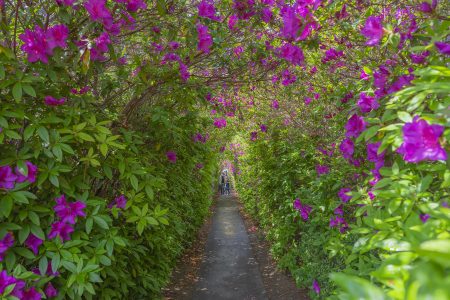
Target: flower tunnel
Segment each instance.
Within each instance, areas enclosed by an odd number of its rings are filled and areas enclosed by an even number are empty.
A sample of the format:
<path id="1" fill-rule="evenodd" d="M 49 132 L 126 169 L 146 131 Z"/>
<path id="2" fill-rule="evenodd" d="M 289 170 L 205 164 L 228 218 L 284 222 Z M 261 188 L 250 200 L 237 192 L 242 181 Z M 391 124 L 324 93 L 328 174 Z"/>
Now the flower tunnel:
<path id="1" fill-rule="evenodd" d="M 208 215 L 220 171 L 226 168 L 233 176 L 233 186 L 246 211 L 261 225 L 279 268 L 288 271 L 299 288 L 307 288 L 312 299 L 450 299 L 450 165 L 449 161 L 450 119 L 450 5 L 447 1 L 285 0 L 195 0 L 191 1 L 145 0 L 0 0 L 0 294 L 3 299 L 159 299 L 177 261 Z"/>

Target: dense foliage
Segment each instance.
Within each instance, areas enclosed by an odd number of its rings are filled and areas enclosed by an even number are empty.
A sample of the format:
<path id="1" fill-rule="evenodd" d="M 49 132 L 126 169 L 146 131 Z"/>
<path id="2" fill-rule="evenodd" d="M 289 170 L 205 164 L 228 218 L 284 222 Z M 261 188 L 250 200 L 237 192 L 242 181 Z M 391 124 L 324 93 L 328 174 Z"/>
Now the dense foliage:
<path id="1" fill-rule="evenodd" d="M 250 0 L 219 1 L 69 0 L 0 0 L 0 294 L 9 299 L 73 298 L 119 298 L 146 299 L 158 296 L 181 249 L 188 243 L 208 210 L 219 156 L 231 162 L 238 189 L 247 208 L 263 224 L 281 267 L 289 269 L 300 286 L 312 286 L 312 295 L 370 299 L 449 298 L 449 198 L 450 178 L 448 152 L 450 133 L 449 5 L 435 1 L 342 1 L 300 0 L 296 1 Z"/>

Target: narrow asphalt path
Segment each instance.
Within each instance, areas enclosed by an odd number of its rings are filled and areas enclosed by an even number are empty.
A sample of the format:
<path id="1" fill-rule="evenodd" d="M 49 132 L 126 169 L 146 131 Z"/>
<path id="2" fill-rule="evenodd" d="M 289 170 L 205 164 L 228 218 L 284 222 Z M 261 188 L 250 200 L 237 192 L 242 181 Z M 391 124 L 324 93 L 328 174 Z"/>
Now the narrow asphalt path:
<path id="1" fill-rule="evenodd" d="M 238 209 L 238 205 L 233 195 L 219 197 L 217 204 L 216 211 L 213 217 L 211 229 L 208 235 L 205 251 L 205 258 L 201 264 L 199 280 L 196 285 L 192 300 L 223 300 L 227 299 L 240 300 L 267 300 L 266 294 L 259 269 L 256 261 L 252 253 L 251 247 L 244 223 Z"/>

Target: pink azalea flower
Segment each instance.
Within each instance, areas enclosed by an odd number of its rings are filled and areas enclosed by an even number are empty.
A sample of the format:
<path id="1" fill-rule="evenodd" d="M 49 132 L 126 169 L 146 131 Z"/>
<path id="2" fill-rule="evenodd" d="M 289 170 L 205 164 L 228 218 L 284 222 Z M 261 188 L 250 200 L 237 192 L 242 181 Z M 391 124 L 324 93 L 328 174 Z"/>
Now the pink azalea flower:
<path id="1" fill-rule="evenodd" d="M 110 208 L 114 206 L 121 209 L 125 209 L 127 202 L 127 198 L 123 194 L 117 197 L 116 197 L 113 203 L 109 205 Z"/>
<path id="2" fill-rule="evenodd" d="M 295 210 L 299 211 L 301 216 L 304 221 L 307 221 L 312 210 L 312 207 L 308 205 L 304 204 L 301 203 L 300 199 L 296 198 L 298 199 L 295 199 L 293 205 Z"/>
<path id="3" fill-rule="evenodd" d="M 64 194 L 54 200 L 58 203 L 53 208 L 53 209 L 58 217 L 62 219 L 60 221 L 75 225 L 77 216 L 85 218 L 86 214 L 83 210 L 87 207 L 85 203 L 81 201 L 72 202 L 72 203 L 66 201 Z"/>
<path id="4" fill-rule="evenodd" d="M 11 167 L 9 166 L 0 166 L 0 189 L 13 189 L 16 181 L 17 177 L 13 172 Z"/>
<path id="5" fill-rule="evenodd" d="M 65 223 L 61 221 L 57 221 L 51 224 L 51 230 L 48 236 L 49 239 L 53 239 L 59 236 L 63 242 L 71 239 L 70 234 L 75 231 L 74 230 L 72 226 L 72 225 Z"/>
<path id="6" fill-rule="evenodd" d="M 351 196 L 346 193 L 351 192 L 351 189 L 349 188 L 341 188 L 338 193 L 339 198 L 343 201 L 342 202 L 346 203 L 351 200 L 352 196 Z"/>
<path id="7" fill-rule="evenodd" d="M 226 127 L 227 123 L 226 119 L 224 118 L 215 118 L 214 122 L 214 126 L 220 129 L 221 128 L 222 128 Z"/>
<path id="8" fill-rule="evenodd" d="M 197 28 L 198 38 L 198 50 L 205 53 L 209 53 L 210 49 L 213 44 L 213 40 L 208 30 L 208 26 L 197 23 L 196 28 Z"/>
<path id="9" fill-rule="evenodd" d="M 320 294 L 320 287 L 316 279 L 315 281 L 314 279 L 313 283 L 312 288 L 313 286 L 313 290 L 317 293 L 315 294 Z"/>
<path id="10" fill-rule="evenodd" d="M 238 17 L 236 15 L 232 15 L 232 17 L 231 15 L 228 21 L 228 27 L 230 30 L 234 30 L 238 29 L 236 27 L 238 21 Z"/>
<path id="11" fill-rule="evenodd" d="M 59 24 L 49 28 L 46 32 L 46 40 L 48 49 L 47 53 L 52 53 L 53 49 L 57 47 L 64 48 L 68 47 L 67 46 L 67 39 L 69 34 L 69 30 L 67 26 L 63 24 Z"/>
<path id="12" fill-rule="evenodd" d="M 370 111 L 378 109 L 380 105 L 379 104 L 375 98 L 373 97 L 368 96 L 366 93 L 362 92 L 360 95 L 360 99 L 359 99 L 358 103 L 357 103 L 361 110 L 361 112 L 366 113 L 370 112 Z"/>
<path id="13" fill-rule="evenodd" d="M 427 121 L 421 119 L 416 115 L 411 123 L 406 123 L 403 127 L 403 143 L 397 150 L 398 153 L 403 154 L 403 158 L 405 161 L 415 163 L 424 160 L 429 160 L 433 161 L 438 160 L 447 160 L 447 154 L 445 149 L 440 144 L 439 139 L 444 131 L 444 126 L 432 124 L 431 126 Z"/>
<path id="14" fill-rule="evenodd" d="M 364 70 L 362 70 L 360 75 L 360 79 L 365 80 L 369 80 L 370 78 L 371 77 L 367 74 L 366 74 Z"/>
<path id="15" fill-rule="evenodd" d="M 289 40 L 294 40 L 297 38 L 298 32 L 301 26 L 301 24 L 300 20 L 296 14 L 294 7 L 286 6 L 281 10 L 281 13 L 283 21 L 283 27 L 281 33 L 281 35 L 285 38 Z"/>
<path id="16" fill-rule="evenodd" d="M 261 14 L 261 18 L 263 22 L 268 23 L 272 20 L 273 14 L 273 13 L 270 7 L 266 7 L 262 9 Z"/>
<path id="17" fill-rule="evenodd" d="M 43 244 L 43 240 L 39 238 L 33 234 L 30 234 L 25 242 L 25 245 L 32 250 L 35 255 L 38 255 L 39 251 L 39 247 Z"/>
<path id="18" fill-rule="evenodd" d="M 47 298 L 52 298 L 57 297 L 58 293 L 58 290 L 55 288 L 54 287 L 51 282 L 49 282 L 46 287 L 44 291 Z"/>
<path id="19" fill-rule="evenodd" d="M 44 30 L 36 24 L 34 31 L 26 29 L 24 33 L 18 37 L 25 43 L 21 46 L 21 50 L 27 53 L 27 57 L 29 62 L 35 62 L 40 61 L 44 63 L 48 63 L 48 56 L 49 52 L 48 45 L 46 41 L 46 34 Z"/>
<path id="20" fill-rule="evenodd" d="M 66 98 L 62 97 L 64 98 L 57 99 L 51 96 L 45 96 L 44 101 L 46 105 L 51 106 L 58 106 L 62 105 L 66 102 Z"/>
<path id="21" fill-rule="evenodd" d="M 42 299 L 42 295 L 33 287 L 31 287 L 31 288 L 23 292 L 23 297 L 22 295 L 21 300 L 40 300 Z"/>
<path id="22" fill-rule="evenodd" d="M 261 124 L 260 127 L 261 132 L 267 132 L 267 126 L 263 124 Z"/>
<path id="23" fill-rule="evenodd" d="M 449 56 L 450 54 L 450 43 L 439 42 L 435 42 L 435 46 L 441 54 L 443 54 Z"/>
<path id="24" fill-rule="evenodd" d="M 385 151 L 384 151 L 380 154 L 378 154 L 378 150 L 381 144 L 381 142 L 378 142 L 374 143 L 368 143 L 367 146 L 367 157 L 368 161 L 375 162 L 377 162 L 381 160 L 384 160 Z"/>
<path id="25" fill-rule="evenodd" d="M 366 21 L 364 26 L 361 30 L 361 34 L 365 36 L 368 40 L 365 45 L 372 46 L 377 45 L 380 41 L 383 36 L 383 33 L 382 18 L 378 16 L 370 16 Z"/>
<path id="26" fill-rule="evenodd" d="M 345 159 L 349 159 L 352 158 L 354 151 L 354 143 L 351 139 L 347 138 L 343 140 L 340 145 L 339 148 L 342 154 Z"/>
<path id="27" fill-rule="evenodd" d="M 16 170 L 15 171 L 17 175 L 17 179 L 16 182 L 21 183 L 25 181 L 30 181 L 28 182 L 33 183 L 36 181 L 36 177 L 38 172 L 38 167 L 28 161 L 25 162 L 28 170 L 28 174 L 26 176 L 20 172 L 20 171 L 16 166 Z"/>
<path id="28" fill-rule="evenodd" d="M 420 214 L 419 216 L 422 222 L 425 223 L 427 222 L 430 217 L 430 215 L 428 214 Z"/>
<path id="29" fill-rule="evenodd" d="M 304 60 L 304 55 L 302 49 L 292 44 L 288 43 L 285 44 L 276 50 L 279 56 L 292 64 L 296 66 L 303 64 Z"/>
<path id="30" fill-rule="evenodd" d="M 110 12 L 106 6 L 106 0 L 87 0 L 84 4 L 85 9 L 87 10 L 89 14 L 92 21 L 102 21 L 106 19 L 112 19 L 111 13 Z"/>
<path id="31" fill-rule="evenodd" d="M 14 236 L 10 233 L 9 232 L 2 238 L 4 239 L 0 240 L 0 262 L 3 261 L 5 254 L 8 250 L 10 248 L 14 245 Z"/>
<path id="32" fill-rule="evenodd" d="M 177 159 L 177 156 L 175 152 L 173 151 L 168 151 L 166 154 L 167 159 L 172 163 L 176 163 Z"/>
<path id="33" fill-rule="evenodd" d="M 317 165 L 316 167 L 316 171 L 319 176 L 322 175 L 328 174 L 330 171 L 328 166 L 324 165 Z"/>
<path id="34" fill-rule="evenodd" d="M 356 114 L 354 114 L 348 121 L 346 125 L 345 124 L 346 133 L 346 137 L 352 137 L 356 138 L 365 130 L 366 126 L 367 123 L 365 122 L 363 117 L 361 117 Z"/>
<path id="35" fill-rule="evenodd" d="M 212 20 L 219 21 L 220 21 L 220 17 L 214 15 L 216 14 L 216 13 L 213 1 L 209 0 L 203 0 L 199 3 L 198 8 L 198 13 L 199 17 L 208 18 Z"/>
<path id="36" fill-rule="evenodd" d="M 277 100 L 273 100 L 271 106 L 272 108 L 277 110 L 278 108 L 279 110 L 279 102 Z"/>
<path id="37" fill-rule="evenodd" d="M 25 281 L 14 278 L 16 277 L 10 276 L 8 275 L 6 270 L 4 270 L 0 272 L 0 294 L 4 293 L 7 287 L 14 284 L 15 285 L 13 290 L 10 295 L 14 296 L 20 299 L 22 299 L 23 295 L 23 289 L 26 285 Z"/>

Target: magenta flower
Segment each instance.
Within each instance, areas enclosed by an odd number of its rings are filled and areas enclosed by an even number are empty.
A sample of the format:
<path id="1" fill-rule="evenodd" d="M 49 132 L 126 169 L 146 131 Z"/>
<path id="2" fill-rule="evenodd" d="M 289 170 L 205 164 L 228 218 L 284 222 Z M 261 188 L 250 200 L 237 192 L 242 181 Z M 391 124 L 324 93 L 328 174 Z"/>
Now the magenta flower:
<path id="1" fill-rule="evenodd" d="M 317 165 L 316 167 L 316 171 L 319 176 L 321 175 L 328 174 L 330 171 L 328 166 L 324 165 Z"/>
<path id="2" fill-rule="evenodd" d="M 430 3 L 426 1 L 422 2 L 418 5 L 418 9 L 423 12 L 426 13 L 432 13 L 435 8 L 436 8 L 437 4 L 437 0 L 433 0 L 431 4 Z"/>
<path id="3" fill-rule="evenodd" d="M 273 109 L 279 109 L 279 102 L 277 100 L 273 100 L 271 106 Z"/>
<path id="4" fill-rule="evenodd" d="M 340 205 L 336 208 L 334 210 L 334 214 L 337 215 L 341 215 L 341 217 L 344 213 L 342 204 Z"/>
<path id="5" fill-rule="evenodd" d="M 227 123 L 227 122 L 225 118 L 215 118 L 214 121 L 214 126 L 220 129 L 221 128 L 222 128 L 226 127 Z"/>
<path id="6" fill-rule="evenodd" d="M 369 80 L 370 78 L 371 77 L 367 74 L 366 74 L 364 70 L 362 70 L 360 75 L 360 79 L 365 80 Z"/>
<path id="7" fill-rule="evenodd" d="M 102 21 L 102 22 L 106 19 L 112 19 L 111 13 L 110 12 L 106 6 L 106 0 L 87 0 L 84 4 L 85 9 L 87 10 L 89 14 L 92 21 Z"/>
<path id="8" fill-rule="evenodd" d="M 66 201 L 64 193 L 59 198 L 55 198 L 57 205 L 54 206 L 53 209 L 58 217 L 62 219 L 60 221 L 75 225 L 77 216 L 85 218 L 86 214 L 83 210 L 87 207 L 85 203 L 81 201 L 78 201 L 70 203 Z"/>
<path id="9" fill-rule="evenodd" d="M 213 44 L 213 40 L 208 30 L 208 26 L 197 23 L 196 28 L 197 28 L 198 38 L 198 50 L 207 54 L 210 52 L 210 49 Z"/>
<path id="10" fill-rule="evenodd" d="M 421 64 L 425 63 L 427 57 L 428 57 L 430 53 L 429 51 L 425 51 L 417 54 L 411 53 L 410 52 L 410 57 L 412 62 L 416 64 Z"/>
<path id="11" fill-rule="evenodd" d="M 58 290 L 53 286 L 51 282 L 49 282 L 46 287 L 44 291 L 47 298 L 53 298 L 57 296 L 58 294 Z"/>
<path id="12" fill-rule="evenodd" d="M 235 9 L 237 13 L 238 18 L 243 20 L 247 20 L 252 16 L 255 14 L 254 5 L 254 0 L 233 0 L 233 9 Z"/>
<path id="13" fill-rule="evenodd" d="M 358 102 L 357 103 L 363 113 L 367 113 L 373 110 L 376 110 L 380 106 L 376 99 L 373 97 L 368 96 L 366 93 L 362 92 L 360 95 L 360 98 Z"/>
<path id="14" fill-rule="evenodd" d="M 367 193 L 370 199 L 370 200 L 374 200 L 375 198 L 375 196 L 373 192 L 372 191 L 368 191 L 368 193 Z"/>
<path id="15" fill-rule="evenodd" d="M 16 166 L 15 173 L 17 174 L 17 178 L 16 182 L 21 183 L 25 181 L 30 181 L 28 182 L 33 183 L 36 181 L 36 177 L 38 172 L 38 167 L 28 161 L 25 162 L 28 170 L 28 174 L 26 176 L 22 173 L 20 171 Z"/>
<path id="16" fill-rule="evenodd" d="M 186 65 L 183 63 L 179 62 L 179 68 L 180 76 L 183 82 L 185 82 L 190 78 L 190 74 L 187 65 Z"/>
<path id="17" fill-rule="evenodd" d="M 166 154 L 167 159 L 172 163 L 176 163 L 177 159 L 177 156 L 175 152 L 173 151 L 168 151 Z"/>
<path id="18" fill-rule="evenodd" d="M 4 270 L 0 272 L 0 294 L 3 294 L 8 286 L 15 284 L 15 286 L 13 290 L 10 295 L 14 296 L 20 299 L 22 299 L 23 293 L 23 291 L 22 291 L 25 286 L 25 281 L 14 278 L 16 277 L 10 276 L 8 275 L 6 270 Z"/>
<path id="19" fill-rule="evenodd" d="M 361 34 L 365 36 L 368 40 L 365 45 L 372 46 L 377 45 L 380 41 L 383 36 L 383 33 L 382 18 L 378 16 L 370 16 L 366 21 L 364 26 L 361 30 Z"/>
<path id="20" fill-rule="evenodd" d="M 380 154 L 378 154 L 378 150 L 381 144 L 381 142 L 378 142 L 374 143 L 368 143 L 367 146 L 367 159 L 372 162 L 376 162 L 375 163 L 381 160 L 384 160 L 385 151 L 384 151 Z"/>
<path id="21" fill-rule="evenodd" d="M 304 103 L 305 105 L 309 105 L 312 101 L 313 100 L 309 97 L 305 97 L 304 99 Z"/>
<path id="22" fill-rule="evenodd" d="M 289 69 L 285 69 L 284 71 L 283 69 L 281 76 L 282 74 L 282 85 L 287 86 L 294 83 L 295 82 L 297 78 L 294 74 L 289 71 Z"/>
<path id="23" fill-rule="evenodd" d="M 363 117 L 361 117 L 356 114 L 353 114 L 348 121 L 345 126 L 346 132 L 346 137 L 352 137 L 356 138 L 365 130 L 366 126 L 367 123 L 365 122 Z"/>
<path id="24" fill-rule="evenodd" d="M 118 208 L 125 209 L 127 202 L 127 200 L 124 194 L 121 195 L 115 198 L 114 202 L 111 205 L 110 203 L 110 207 L 116 206 Z"/>
<path id="25" fill-rule="evenodd" d="M 56 0 L 57 5 L 63 6 L 61 5 L 69 6 L 73 6 L 73 4 L 74 4 L 76 0 Z"/>
<path id="26" fill-rule="evenodd" d="M 301 216 L 304 221 L 307 221 L 309 217 L 310 212 L 311 214 L 312 207 L 301 203 L 300 198 L 299 200 L 298 198 L 294 200 L 293 206 L 295 210 L 299 211 Z"/>
<path id="27" fill-rule="evenodd" d="M 435 46 L 441 54 L 443 54 L 449 56 L 450 54 L 450 45 L 449 43 L 439 42 L 435 42 Z"/>
<path id="28" fill-rule="evenodd" d="M 256 141 L 257 137 L 257 133 L 258 132 L 254 131 L 250 133 L 250 140 L 252 141 Z"/>
<path id="29" fill-rule="evenodd" d="M 313 283 L 312 288 L 313 286 L 313 290 L 317 293 L 315 294 L 320 294 L 320 287 L 316 279 L 315 281 L 314 279 Z"/>
<path id="30" fill-rule="evenodd" d="M 238 21 L 238 17 L 236 15 L 232 15 L 232 17 L 231 15 L 228 21 L 228 28 L 231 30 L 236 30 L 236 29 L 235 25 L 236 26 Z"/>
<path id="31" fill-rule="evenodd" d="M 11 167 L 9 166 L 0 166 L 0 189 L 13 189 L 16 181 L 17 177 L 13 172 Z"/>
<path id="32" fill-rule="evenodd" d="M 14 236 L 10 233 L 8 232 L 0 242 L 0 262 L 3 261 L 5 254 L 8 250 L 10 248 L 14 245 Z"/>
<path id="33" fill-rule="evenodd" d="M 51 230 L 48 236 L 49 239 L 53 239 L 59 236 L 63 242 L 71 239 L 70 234 L 75 231 L 74 230 L 72 226 L 72 225 L 65 223 L 62 221 L 57 221 L 51 224 Z"/>
<path id="34" fill-rule="evenodd" d="M 430 215 L 428 214 L 420 214 L 419 216 L 422 222 L 425 223 L 427 222 L 430 217 Z"/>
<path id="35" fill-rule="evenodd" d="M 33 31 L 26 29 L 24 33 L 18 37 L 25 43 L 21 46 L 21 50 L 27 53 L 27 57 L 29 62 L 35 62 L 40 61 L 44 63 L 48 63 L 48 58 L 47 56 L 49 53 L 48 45 L 46 41 L 46 35 L 44 30 L 40 26 L 36 25 Z"/>
<path id="36" fill-rule="evenodd" d="M 431 125 L 427 123 L 427 121 L 420 119 L 416 115 L 411 123 L 406 123 L 403 127 L 403 143 L 397 150 L 398 153 L 403 154 L 403 159 L 408 162 L 415 163 L 424 160 L 429 160 L 433 161 L 438 160 L 447 160 L 447 154 L 445 149 L 440 144 L 439 139 L 444 130 L 444 126 L 438 125 Z"/>
<path id="37" fill-rule="evenodd" d="M 266 7 L 262 9 L 261 14 L 261 20 L 266 23 L 268 23 L 272 20 L 273 14 L 273 13 L 271 9 L 272 8 Z"/>
<path id="38" fill-rule="evenodd" d="M 285 38 L 289 40 L 294 40 L 297 38 L 298 32 L 301 26 L 301 22 L 297 15 L 296 16 L 295 8 L 289 6 L 285 6 L 281 11 L 281 13 L 283 20 L 283 27 L 281 33 L 281 35 Z"/>
<path id="39" fill-rule="evenodd" d="M 51 106 L 58 106 L 62 105 L 66 102 L 66 98 L 63 98 L 57 99 L 51 96 L 45 96 L 44 101 L 46 105 Z"/>
<path id="40" fill-rule="evenodd" d="M 296 66 L 303 64 L 304 60 L 304 55 L 302 49 L 290 43 L 285 43 L 284 45 L 280 47 L 276 50 L 279 56 L 292 64 Z"/>
<path id="41" fill-rule="evenodd" d="M 341 202 L 347 203 L 350 199 L 351 201 L 352 196 L 346 194 L 352 190 L 349 188 L 341 188 L 338 193 L 339 198 L 343 201 Z"/>
<path id="42" fill-rule="evenodd" d="M 127 10 L 130 12 L 135 12 L 140 9 L 144 10 L 147 9 L 147 4 L 142 0 L 126 0 L 127 6 Z"/>
<path id="43" fill-rule="evenodd" d="M 46 32 L 46 40 L 49 54 L 50 53 L 52 53 L 53 49 L 57 47 L 64 48 L 68 47 L 67 46 L 67 39 L 69 34 L 69 30 L 67 26 L 63 24 L 59 24 L 49 28 Z"/>
<path id="44" fill-rule="evenodd" d="M 353 156 L 354 150 L 354 143 L 351 139 L 347 138 L 343 140 L 340 145 L 339 148 L 342 154 L 345 159 L 349 159 Z"/>
<path id="45" fill-rule="evenodd" d="M 215 15 L 216 13 L 213 1 L 203 0 L 199 3 L 198 8 L 198 13 L 199 17 L 208 18 L 212 20 L 219 21 L 220 21 L 220 17 L 216 16 Z"/>
<path id="46" fill-rule="evenodd" d="M 267 132 L 267 126 L 265 124 L 261 124 L 260 127 L 261 132 Z"/>
<path id="47" fill-rule="evenodd" d="M 33 234 L 30 234 L 26 240 L 25 243 L 26 246 L 32 250 L 35 255 L 38 255 L 39 251 L 39 247 L 43 244 L 43 240 L 37 237 Z"/>
<path id="48" fill-rule="evenodd" d="M 341 233 L 344 233 L 348 227 L 348 225 L 344 218 L 340 216 L 333 217 L 331 217 L 330 220 L 329 226 L 330 228 L 339 227 Z"/>
<path id="49" fill-rule="evenodd" d="M 32 287 L 26 291 L 23 292 L 23 297 L 22 295 L 21 300 L 40 300 L 42 299 L 42 295 L 33 287 Z"/>

